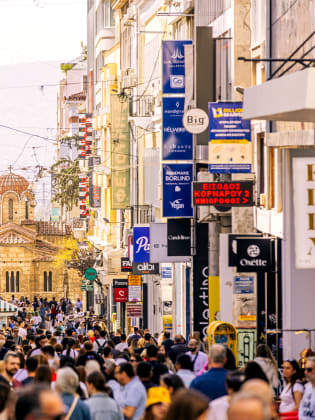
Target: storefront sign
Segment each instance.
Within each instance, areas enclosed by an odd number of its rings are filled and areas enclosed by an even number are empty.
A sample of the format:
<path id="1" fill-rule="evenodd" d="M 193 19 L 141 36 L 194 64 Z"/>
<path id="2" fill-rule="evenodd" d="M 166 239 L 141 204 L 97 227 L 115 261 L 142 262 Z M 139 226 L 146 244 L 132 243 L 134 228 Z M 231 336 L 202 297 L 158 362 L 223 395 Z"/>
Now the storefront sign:
<path id="1" fill-rule="evenodd" d="M 161 268 L 162 276 L 161 274 L 162 279 L 172 279 L 172 267 L 170 266 L 171 267 L 165 266 L 167 267 L 163 266 L 165 267 L 162 266 L 162 270 Z"/>
<path id="2" fill-rule="evenodd" d="M 228 237 L 228 266 L 232 267 L 236 266 L 238 262 L 237 251 L 237 243 L 236 239 L 239 238 L 257 238 L 262 236 L 262 234 L 229 234 Z"/>
<path id="3" fill-rule="evenodd" d="M 79 114 L 79 135 L 78 133 L 79 139 L 79 158 L 83 159 L 92 155 L 92 114 Z"/>
<path id="4" fill-rule="evenodd" d="M 168 219 L 167 224 L 167 252 L 168 256 L 191 256 L 191 232 L 190 219 Z"/>
<path id="5" fill-rule="evenodd" d="M 150 262 L 150 230 L 149 226 L 137 226 L 133 228 L 133 262 Z"/>
<path id="6" fill-rule="evenodd" d="M 89 215 L 88 203 L 89 195 L 89 179 L 88 175 L 79 175 L 79 202 L 80 214 L 80 218 L 87 218 Z"/>
<path id="7" fill-rule="evenodd" d="M 111 95 L 111 195 L 112 193 L 111 204 L 112 209 L 124 209 L 130 206 L 130 135 L 128 118 L 129 112 L 129 101 L 124 101 L 117 95 Z"/>
<path id="8" fill-rule="evenodd" d="M 190 109 L 184 113 L 183 120 L 183 124 L 186 130 L 190 133 L 195 134 L 199 134 L 203 132 L 207 129 L 209 124 L 209 120 L 208 116 L 206 112 L 199 108 L 192 108 L 194 109 Z"/>
<path id="9" fill-rule="evenodd" d="M 142 318 L 143 314 L 143 305 L 141 304 L 132 304 L 128 303 L 127 306 L 127 317 L 136 317 Z"/>
<path id="10" fill-rule="evenodd" d="M 139 275 L 129 275 L 128 278 L 128 301 L 131 302 L 140 302 L 142 301 L 141 284 L 141 276 Z"/>
<path id="11" fill-rule="evenodd" d="M 100 208 L 101 206 L 101 187 L 95 185 L 91 185 L 90 183 L 89 194 L 89 204 L 91 208 Z"/>
<path id="12" fill-rule="evenodd" d="M 260 238 L 256 239 L 242 238 L 236 238 L 237 254 L 237 272 L 266 272 L 272 270 L 274 263 L 272 255 L 272 246 L 271 239 Z"/>
<path id="13" fill-rule="evenodd" d="M 241 207 L 252 206 L 254 205 L 253 198 L 253 181 L 234 181 L 230 182 L 194 182 L 193 187 L 193 195 L 194 205 L 217 205 L 225 207 Z"/>
<path id="14" fill-rule="evenodd" d="M 209 109 L 209 169 L 211 173 L 251 173 L 252 152 L 250 121 L 242 119 L 243 111 L 243 102 L 217 102 L 217 103 L 208 103 Z"/>
<path id="15" fill-rule="evenodd" d="M 252 276 L 235 276 L 233 282 L 233 294 L 249 294 L 254 293 L 254 277 Z"/>
<path id="16" fill-rule="evenodd" d="M 146 262 L 144 263 L 133 263 L 132 266 L 132 273 L 135 275 L 142 275 L 155 274 L 159 274 L 159 265 L 158 263 L 154 263 Z"/>
<path id="17" fill-rule="evenodd" d="M 128 280 L 126 279 L 115 279 L 113 280 L 114 294 L 114 302 L 128 302 Z"/>
<path id="18" fill-rule="evenodd" d="M 293 166 L 293 188 L 294 218 L 295 240 L 295 247 L 296 269 L 310 269 L 315 268 L 315 157 L 302 157 L 300 158 L 293 158 L 292 164 Z"/>
<path id="19" fill-rule="evenodd" d="M 132 270 L 132 264 L 128 257 L 122 257 L 121 260 L 121 272 L 131 272 Z"/>
<path id="20" fill-rule="evenodd" d="M 100 165 L 101 163 L 101 157 L 99 156 L 92 156 L 94 157 L 89 157 L 88 160 L 88 168 L 91 169 L 95 166 Z"/>
<path id="21" fill-rule="evenodd" d="M 184 129 L 183 122 L 184 108 L 185 98 L 179 97 L 163 97 L 163 134 L 162 138 L 163 142 L 162 160 L 193 160 L 193 135 Z"/>
<path id="22" fill-rule="evenodd" d="M 185 262 L 191 261 L 189 256 L 168 256 L 167 251 L 168 247 L 167 242 L 167 223 L 150 223 L 150 239 L 151 243 L 150 258 L 150 262 L 158 263 Z"/>
<path id="23" fill-rule="evenodd" d="M 191 45 L 193 41 L 189 40 L 169 40 L 165 41 L 162 41 L 162 54 L 163 68 L 162 72 L 163 86 L 163 94 L 174 94 L 185 93 L 185 60 L 184 45 Z"/>
<path id="24" fill-rule="evenodd" d="M 163 164 L 163 217 L 193 217 L 193 210 L 191 200 L 191 192 L 193 176 L 193 164 Z"/>

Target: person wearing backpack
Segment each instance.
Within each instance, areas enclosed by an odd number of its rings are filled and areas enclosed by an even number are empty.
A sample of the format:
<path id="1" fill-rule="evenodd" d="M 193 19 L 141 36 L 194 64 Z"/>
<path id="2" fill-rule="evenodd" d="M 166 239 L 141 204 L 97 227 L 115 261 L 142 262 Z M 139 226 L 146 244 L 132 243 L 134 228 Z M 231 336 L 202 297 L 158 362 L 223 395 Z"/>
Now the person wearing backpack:
<path id="1" fill-rule="evenodd" d="M 94 336 L 95 334 L 95 339 L 93 345 L 93 350 L 99 354 L 101 356 L 102 356 L 104 347 L 105 347 L 106 342 L 105 335 L 106 337 L 106 332 L 103 330 L 100 331 L 96 330 L 95 329 Z"/>
<path id="2" fill-rule="evenodd" d="M 300 403 L 302 399 L 304 391 L 304 387 L 301 379 L 301 375 L 299 366 L 296 360 L 284 360 L 283 367 L 283 376 L 285 383 L 283 390 L 280 395 L 280 401 L 279 412 L 282 413 L 298 411 Z"/>

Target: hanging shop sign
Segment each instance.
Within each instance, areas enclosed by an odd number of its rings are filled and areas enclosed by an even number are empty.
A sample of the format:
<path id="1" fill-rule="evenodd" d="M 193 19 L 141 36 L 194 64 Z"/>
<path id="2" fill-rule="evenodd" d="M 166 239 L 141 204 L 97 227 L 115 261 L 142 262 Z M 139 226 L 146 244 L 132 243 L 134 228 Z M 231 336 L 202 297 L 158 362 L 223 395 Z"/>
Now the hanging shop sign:
<path id="1" fill-rule="evenodd" d="M 114 302 L 128 302 L 128 279 L 114 279 L 113 281 L 114 295 Z"/>
<path id="2" fill-rule="evenodd" d="M 224 207 L 246 207 L 254 205 L 253 194 L 253 181 L 233 181 L 229 182 L 193 182 L 193 205 L 218 205 Z"/>
<path id="3" fill-rule="evenodd" d="M 150 230 L 149 226 L 135 226 L 133 229 L 133 262 L 150 262 Z"/>
<path id="4" fill-rule="evenodd" d="M 237 260 L 237 272 L 265 272 L 273 270 L 274 263 L 272 241 L 271 239 L 261 238 L 236 238 Z"/>
<path id="5" fill-rule="evenodd" d="M 162 41 L 162 72 L 163 94 L 181 94 L 185 93 L 185 56 L 184 45 L 191 45 L 193 41 L 189 40 L 168 40 L 166 41 Z"/>
<path id="6" fill-rule="evenodd" d="M 191 232 L 190 219 L 167 219 L 167 252 L 168 256 L 191 256 Z"/>
<path id="7" fill-rule="evenodd" d="M 132 264 L 128 257 L 122 257 L 121 260 L 121 272 L 131 272 L 132 270 Z"/>
<path id="8" fill-rule="evenodd" d="M 79 114 L 79 135 L 78 133 L 79 139 L 79 157 L 80 159 L 84 159 L 92 155 L 92 114 Z"/>
<path id="9" fill-rule="evenodd" d="M 88 178 L 90 179 L 89 190 L 89 206 L 92 208 L 100 208 L 101 206 L 101 187 L 99 186 L 93 185 L 92 180 L 93 177 L 91 176 Z"/>
<path id="10" fill-rule="evenodd" d="M 293 175 L 293 193 L 294 215 L 295 245 L 295 264 L 297 269 L 310 269 L 315 268 L 315 157 L 300 157 L 292 159 Z"/>
<path id="11" fill-rule="evenodd" d="M 184 114 L 183 119 L 183 125 L 188 132 L 194 134 L 199 134 L 203 132 L 207 129 L 209 124 L 209 120 L 208 116 L 206 112 L 199 108 L 188 109 Z"/>
<path id="12" fill-rule="evenodd" d="M 159 273 L 159 264 L 157 263 L 143 262 L 145 263 L 133 263 L 132 266 L 132 274 L 137 275 L 160 274 Z"/>
<path id="13" fill-rule="evenodd" d="M 128 301 L 131 302 L 141 302 L 142 300 L 142 286 L 141 276 L 139 275 L 129 275 L 128 278 Z"/>
<path id="14" fill-rule="evenodd" d="M 167 233 L 167 223 L 150 223 L 150 262 L 157 263 L 185 262 L 190 261 L 191 257 L 189 256 L 168 256 Z"/>
<path id="15" fill-rule="evenodd" d="M 228 266 L 232 267 L 236 266 L 238 262 L 237 251 L 237 243 L 236 239 L 239 238 L 257 238 L 262 237 L 262 234 L 228 234 Z"/>
<path id="16" fill-rule="evenodd" d="M 172 279 L 173 276 L 172 271 L 172 266 L 162 266 L 161 271 L 161 275 L 162 279 Z"/>
<path id="17" fill-rule="evenodd" d="M 163 180 L 163 217 L 193 217 L 193 211 L 191 197 L 191 193 L 193 177 L 193 165 L 188 163 L 189 164 L 163 164 L 162 172 Z"/>
<path id="18" fill-rule="evenodd" d="M 99 156 L 93 156 L 88 158 L 88 168 L 91 169 L 95 166 L 100 165 L 101 163 L 101 157 Z"/>
<path id="19" fill-rule="evenodd" d="M 162 140 L 163 144 L 162 157 L 163 160 L 193 160 L 193 135 L 187 131 L 183 125 L 183 121 L 185 98 L 181 97 L 163 97 L 163 133 Z"/>
<path id="20" fill-rule="evenodd" d="M 88 175 L 87 175 L 81 174 L 83 175 L 79 175 L 79 202 L 80 214 L 80 218 L 87 218 L 89 215 L 88 203 L 89 195 L 89 179 Z"/>
<path id="21" fill-rule="evenodd" d="M 111 205 L 112 209 L 124 209 L 130 206 L 130 135 L 128 118 L 129 112 L 129 102 L 121 100 L 121 98 L 117 95 L 111 95 L 111 195 Z"/>
<path id="22" fill-rule="evenodd" d="M 209 171 L 212 173 L 250 173 L 252 165 L 252 152 L 250 120 L 243 120 L 243 102 L 218 102 L 208 104 L 209 116 Z"/>
<path id="23" fill-rule="evenodd" d="M 142 318 L 143 316 L 143 305 L 141 304 L 132 304 L 128 303 L 127 306 L 127 317 L 136 318 Z"/>

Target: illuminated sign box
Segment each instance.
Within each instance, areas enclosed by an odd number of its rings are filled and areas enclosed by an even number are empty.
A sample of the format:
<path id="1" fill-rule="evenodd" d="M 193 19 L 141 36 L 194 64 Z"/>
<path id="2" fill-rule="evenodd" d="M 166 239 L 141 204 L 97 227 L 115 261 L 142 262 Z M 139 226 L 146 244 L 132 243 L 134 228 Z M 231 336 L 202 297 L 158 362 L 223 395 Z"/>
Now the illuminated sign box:
<path id="1" fill-rule="evenodd" d="M 241 207 L 252 206 L 254 205 L 253 198 L 253 181 L 233 181 L 229 182 L 195 182 L 193 185 L 193 205 L 214 205 L 226 207 Z"/>

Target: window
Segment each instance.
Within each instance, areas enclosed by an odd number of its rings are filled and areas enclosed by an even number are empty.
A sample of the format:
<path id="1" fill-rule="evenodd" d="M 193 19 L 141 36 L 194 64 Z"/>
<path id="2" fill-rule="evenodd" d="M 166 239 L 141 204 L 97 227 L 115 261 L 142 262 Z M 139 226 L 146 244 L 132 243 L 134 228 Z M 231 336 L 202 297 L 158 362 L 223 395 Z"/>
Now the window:
<path id="1" fill-rule="evenodd" d="M 106 0 L 102 2 L 101 2 L 96 12 L 96 34 L 98 34 L 102 29 L 107 28 L 114 27 L 115 25 L 114 17 L 114 13 L 111 7 L 110 0 Z"/>
<path id="2" fill-rule="evenodd" d="M 18 270 L 17 272 L 11 271 L 12 272 L 7 271 L 6 272 L 6 292 L 19 292 L 20 274 Z"/>
<path id="3" fill-rule="evenodd" d="M 9 221 L 13 221 L 13 200 L 11 199 L 10 198 L 8 202 L 9 214 Z"/>
<path id="4" fill-rule="evenodd" d="M 232 83 L 231 60 L 231 39 L 219 39 L 216 44 L 216 69 L 217 91 L 217 100 L 222 101 L 227 100 L 231 100 L 232 96 Z M 230 31 L 223 34 L 222 38 L 230 38 Z"/>
<path id="5" fill-rule="evenodd" d="M 25 219 L 28 220 L 29 216 L 29 205 L 27 200 L 25 203 Z"/>
<path id="6" fill-rule="evenodd" d="M 46 270 L 44 273 L 44 291 L 47 292 L 51 292 L 52 290 L 52 271 L 47 272 Z"/>

